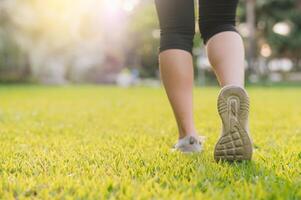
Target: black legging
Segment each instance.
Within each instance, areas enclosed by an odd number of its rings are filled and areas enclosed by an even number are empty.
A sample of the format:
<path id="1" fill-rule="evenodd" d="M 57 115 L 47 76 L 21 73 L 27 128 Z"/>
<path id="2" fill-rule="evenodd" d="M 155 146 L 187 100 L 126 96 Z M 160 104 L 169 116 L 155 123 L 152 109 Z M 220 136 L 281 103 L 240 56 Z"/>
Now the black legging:
<path id="1" fill-rule="evenodd" d="M 191 53 L 193 45 L 193 40 L 195 32 L 195 19 L 194 0 L 155 0 L 157 11 L 159 18 L 161 33 L 160 52 L 169 49 L 180 49 L 185 50 Z M 237 32 L 235 28 L 236 8 L 237 8 L 238 0 L 199 0 L 199 27 L 205 45 L 214 34 L 226 31 L 233 31 Z"/>

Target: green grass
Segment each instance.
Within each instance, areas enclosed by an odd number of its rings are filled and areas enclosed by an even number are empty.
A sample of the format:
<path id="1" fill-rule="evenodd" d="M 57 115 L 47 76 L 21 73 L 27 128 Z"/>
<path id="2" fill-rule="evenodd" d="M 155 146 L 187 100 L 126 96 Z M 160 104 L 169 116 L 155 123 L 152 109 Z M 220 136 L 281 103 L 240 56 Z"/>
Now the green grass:
<path id="1" fill-rule="evenodd" d="M 255 149 L 253 162 L 237 164 L 216 164 L 213 159 L 213 149 L 220 132 L 220 124 L 216 107 L 217 88 L 199 88 L 195 90 L 195 113 L 197 129 L 207 137 L 203 154 L 197 155 L 183 155 L 179 153 L 171 153 L 170 148 L 177 139 L 176 125 L 164 91 L 160 88 L 134 88 L 124 89 L 112 87 L 79 86 L 75 87 L 9 86 L 0 86 L 0 199 L 169 199 L 301 199 L 301 88 L 282 87 L 278 88 L 249 88 L 251 100 L 251 130 L 256 149 Z"/>

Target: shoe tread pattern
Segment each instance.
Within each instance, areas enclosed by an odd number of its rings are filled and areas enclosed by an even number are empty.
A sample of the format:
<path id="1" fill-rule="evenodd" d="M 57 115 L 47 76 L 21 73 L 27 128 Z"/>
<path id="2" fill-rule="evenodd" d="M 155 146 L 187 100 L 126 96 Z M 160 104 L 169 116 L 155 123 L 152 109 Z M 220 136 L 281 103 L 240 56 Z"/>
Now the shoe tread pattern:
<path id="1" fill-rule="evenodd" d="M 222 135 L 215 146 L 214 157 L 217 162 L 221 160 L 226 161 L 235 161 L 250 160 L 252 156 L 252 146 L 250 138 L 248 133 L 245 127 L 246 122 L 247 124 L 249 109 L 249 99 L 246 93 L 242 88 L 236 87 L 232 87 L 221 91 L 218 100 L 218 111 L 222 119 L 224 127 Z"/>

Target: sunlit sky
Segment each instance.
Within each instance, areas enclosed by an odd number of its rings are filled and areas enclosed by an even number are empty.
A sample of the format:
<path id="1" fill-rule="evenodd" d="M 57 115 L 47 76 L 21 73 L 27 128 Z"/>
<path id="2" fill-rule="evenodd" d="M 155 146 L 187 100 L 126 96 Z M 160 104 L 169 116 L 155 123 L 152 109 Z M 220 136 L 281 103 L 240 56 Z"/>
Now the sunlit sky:
<path id="1" fill-rule="evenodd" d="M 120 32 L 126 20 L 127 15 L 131 13 L 139 2 L 139 0 L 35 0 L 29 1 L 9 0 L 7 1 L 11 8 L 12 17 L 17 24 L 26 32 L 38 34 L 43 37 L 60 42 L 64 42 L 69 40 L 74 37 L 78 37 L 81 33 L 85 33 L 89 35 L 89 31 L 96 35 L 100 36 L 106 32 L 109 34 L 114 34 L 114 32 Z"/>
<path id="2" fill-rule="evenodd" d="M 131 12 L 137 4 L 138 4 L 139 0 L 104 0 L 105 6 L 109 9 L 113 11 L 117 11 L 121 9 L 122 9 L 127 12 Z"/>

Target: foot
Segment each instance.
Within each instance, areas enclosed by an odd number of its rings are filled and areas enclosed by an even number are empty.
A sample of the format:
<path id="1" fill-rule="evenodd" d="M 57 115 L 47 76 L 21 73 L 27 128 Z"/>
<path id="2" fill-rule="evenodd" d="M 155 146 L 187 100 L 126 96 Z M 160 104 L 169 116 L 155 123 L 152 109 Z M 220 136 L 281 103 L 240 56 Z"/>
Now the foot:
<path id="1" fill-rule="evenodd" d="M 173 150 L 178 151 L 185 153 L 189 153 L 200 152 L 202 151 L 203 143 L 203 137 L 197 136 L 189 136 L 191 135 L 187 136 L 178 140 L 178 142 L 173 148 Z"/>
<path id="2" fill-rule="evenodd" d="M 252 144 L 251 139 L 249 135 L 248 125 L 249 105 L 249 99 L 247 93 L 243 88 L 235 86 L 227 86 L 221 89 L 218 99 L 218 111 L 221 118 L 223 127 L 221 136 L 217 143 L 215 147 L 214 153 L 214 157 L 216 161 L 234 161 L 251 160 L 252 154 Z"/>

